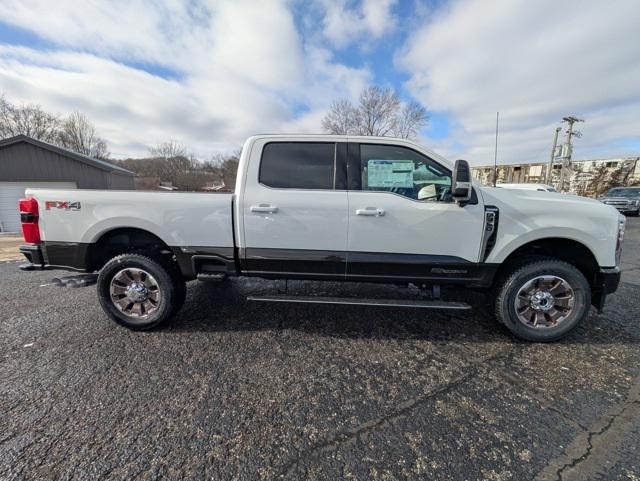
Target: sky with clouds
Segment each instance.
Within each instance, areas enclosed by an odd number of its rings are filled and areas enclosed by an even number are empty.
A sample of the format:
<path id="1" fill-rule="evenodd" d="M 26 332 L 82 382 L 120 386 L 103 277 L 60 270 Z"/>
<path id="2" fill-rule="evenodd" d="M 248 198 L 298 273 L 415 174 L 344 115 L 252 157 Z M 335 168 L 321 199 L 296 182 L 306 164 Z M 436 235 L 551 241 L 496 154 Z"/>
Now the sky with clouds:
<path id="1" fill-rule="evenodd" d="M 417 100 L 429 110 L 432 119 L 417 140 L 449 158 L 467 158 L 474 165 L 493 163 L 495 114 L 500 111 L 499 163 L 547 160 L 553 131 L 562 117 L 571 114 L 586 119 L 580 128 L 584 135 L 575 142 L 574 159 L 640 154 L 640 37 L 637 26 L 640 4 L 637 0 L 602 1 L 598 0 L 306 0 L 55 0 L 0 0 L 0 92 L 15 103 L 36 103 L 53 112 L 83 111 L 93 120 L 115 157 L 143 155 L 149 146 L 171 139 L 184 143 L 201 158 L 238 148 L 249 134 L 271 132 L 321 132 L 321 119 L 331 101 L 342 98 L 356 99 L 363 87 L 373 84 L 396 89 L 404 100 Z"/>

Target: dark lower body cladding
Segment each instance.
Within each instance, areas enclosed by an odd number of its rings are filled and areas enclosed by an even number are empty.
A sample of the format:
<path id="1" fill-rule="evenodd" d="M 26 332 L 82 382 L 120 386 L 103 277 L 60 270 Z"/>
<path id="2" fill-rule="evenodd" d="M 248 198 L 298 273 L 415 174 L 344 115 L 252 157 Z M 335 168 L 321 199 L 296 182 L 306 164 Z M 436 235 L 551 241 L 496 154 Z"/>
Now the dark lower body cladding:
<path id="1" fill-rule="evenodd" d="M 316 250 L 290 249 L 239 249 L 231 247 L 182 247 L 171 247 L 184 278 L 188 280 L 197 278 L 199 274 L 247 275 L 256 277 L 390 283 L 403 284 L 409 283 L 422 284 L 450 284 L 473 288 L 486 288 L 491 286 L 499 265 L 469 262 L 460 258 L 448 256 L 383 253 L 320 251 Z M 45 242 L 37 245 L 32 244 L 20 246 L 20 250 L 36 268 L 61 268 L 83 272 L 88 272 L 88 255 L 90 244 L 59 242 Z M 592 280 L 592 304 L 599 310 L 603 309 L 607 295 L 616 291 L 621 279 L 620 267 L 600 268 Z"/>
<path id="2" fill-rule="evenodd" d="M 88 267 L 87 262 L 87 257 L 88 249 L 90 244 L 82 243 L 56 242 L 45 242 L 41 244 L 28 244 L 20 246 L 20 251 L 35 268 L 45 269 L 46 268 L 58 268 L 71 270 L 75 271 L 86 272 Z"/>
<path id="3" fill-rule="evenodd" d="M 592 305 L 596 307 L 601 312 L 605 306 L 606 296 L 616 291 L 621 281 L 621 269 L 618 267 L 613 267 L 609 268 L 601 268 L 599 272 L 596 275 L 592 287 Z"/>
<path id="4" fill-rule="evenodd" d="M 243 248 L 235 252 L 229 248 L 181 247 L 172 248 L 185 278 L 194 278 L 203 273 L 224 272 L 230 275 L 245 275 L 257 277 L 361 282 L 433 284 L 457 284 L 473 287 L 487 287 L 491 285 L 494 276 L 499 266 L 495 264 L 475 263 L 452 256 L 335 251 L 330 251 L 295 249 Z"/>

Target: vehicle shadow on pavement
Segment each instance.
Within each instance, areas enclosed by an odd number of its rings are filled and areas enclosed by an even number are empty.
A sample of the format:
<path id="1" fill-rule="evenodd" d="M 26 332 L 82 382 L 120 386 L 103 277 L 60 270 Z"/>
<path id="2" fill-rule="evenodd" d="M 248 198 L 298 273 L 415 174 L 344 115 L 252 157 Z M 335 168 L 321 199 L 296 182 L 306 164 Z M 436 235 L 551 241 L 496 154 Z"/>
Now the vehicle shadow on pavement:
<path id="1" fill-rule="evenodd" d="M 479 293 L 469 293 L 466 300 L 474 307 L 470 311 L 445 311 L 428 309 L 337 305 L 257 302 L 247 301 L 247 295 L 285 293 L 285 281 L 270 281 L 258 279 L 233 280 L 222 284 L 196 283 L 189 284 L 187 301 L 177 316 L 162 329 L 163 333 L 190 332 L 284 330 L 289 329 L 322 336 L 357 339 L 425 340 L 447 342 L 456 340 L 479 343 L 504 342 L 519 344 L 527 343 L 516 339 L 493 318 L 491 300 Z M 640 287 L 623 283 L 618 293 L 609 298 L 606 311 L 600 314 L 593 308 L 586 321 L 561 342 L 565 344 L 639 344 L 640 332 L 632 299 L 640 295 Z M 370 298 L 391 297 L 398 299 L 415 299 L 417 291 L 391 285 L 348 284 L 289 281 L 286 290 L 287 294 L 310 295 L 357 296 Z"/>

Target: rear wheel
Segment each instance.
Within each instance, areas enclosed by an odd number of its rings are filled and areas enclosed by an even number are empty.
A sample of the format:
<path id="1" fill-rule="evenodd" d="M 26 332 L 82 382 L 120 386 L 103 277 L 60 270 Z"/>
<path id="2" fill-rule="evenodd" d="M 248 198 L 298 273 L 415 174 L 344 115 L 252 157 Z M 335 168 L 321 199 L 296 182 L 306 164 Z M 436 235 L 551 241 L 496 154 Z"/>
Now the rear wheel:
<path id="1" fill-rule="evenodd" d="M 124 254 L 115 257 L 105 264 L 98 277 L 97 285 L 98 297 L 103 310 L 115 321 L 131 329 L 140 330 L 150 329 L 157 326 L 174 315 L 180 307 L 184 301 L 186 290 L 184 281 L 173 267 L 161 261 L 139 254 Z"/>
<path id="2" fill-rule="evenodd" d="M 581 322 L 588 314 L 591 302 L 590 286 L 582 273 L 572 265 L 555 259 L 546 259 L 531 261 L 515 266 L 499 283 L 495 309 L 496 317 L 517 337 L 530 341 L 545 342 L 557 340 L 565 336 Z"/>

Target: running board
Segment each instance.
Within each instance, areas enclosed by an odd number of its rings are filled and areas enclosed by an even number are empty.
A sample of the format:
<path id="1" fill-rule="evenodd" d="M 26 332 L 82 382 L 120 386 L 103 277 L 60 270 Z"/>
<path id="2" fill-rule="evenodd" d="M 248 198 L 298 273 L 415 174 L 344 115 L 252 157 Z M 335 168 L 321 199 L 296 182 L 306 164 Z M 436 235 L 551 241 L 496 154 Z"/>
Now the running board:
<path id="1" fill-rule="evenodd" d="M 389 307 L 402 307 L 453 310 L 467 310 L 472 308 L 469 304 L 461 302 L 447 302 L 439 300 L 383 299 L 350 298 L 346 297 L 297 296 L 277 295 L 269 295 L 267 296 L 248 296 L 247 300 L 251 301 L 268 302 L 302 303 L 319 304 L 359 305 L 366 306 Z"/>

